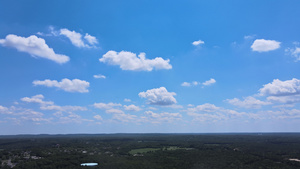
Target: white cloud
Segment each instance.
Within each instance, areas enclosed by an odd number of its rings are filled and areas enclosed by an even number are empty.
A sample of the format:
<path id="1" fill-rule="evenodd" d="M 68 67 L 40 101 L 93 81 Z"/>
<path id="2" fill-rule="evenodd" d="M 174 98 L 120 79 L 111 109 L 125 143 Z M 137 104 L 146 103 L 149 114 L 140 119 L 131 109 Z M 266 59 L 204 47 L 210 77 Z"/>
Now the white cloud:
<path id="1" fill-rule="evenodd" d="M 5 107 L 0 105 L 0 111 L 7 111 L 9 109 Z"/>
<path id="2" fill-rule="evenodd" d="M 12 112 L 8 109 L 10 108 L 5 107 L 0 105 L 0 114 L 12 114 Z"/>
<path id="3" fill-rule="evenodd" d="M 125 51 L 118 52 L 114 51 L 108 51 L 107 53 L 103 55 L 103 57 L 99 59 L 100 62 L 107 63 L 111 65 L 119 65 L 122 70 L 141 71 L 151 71 L 154 69 L 158 70 L 161 69 L 171 69 L 172 67 L 169 63 L 170 59 L 164 60 L 164 59 L 160 57 L 156 57 L 155 59 L 149 60 L 151 59 L 146 59 L 145 54 L 146 53 L 140 53 L 137 58 L 136 53 L 133 53 Z"/>
<path id="4" fill-rule="evenodd" d="M 245 38 L 243 39 L 249 40 L 247 39 L 252 39 L 257 35 L 247 35 L 243 37 Z"/>
<path id="5" fill-rule="evenodd" d="M 208 103 L 204 103 L 206 104 L 196 106 L 195 108 L 188 108 L 188 111 L 191 112 L 215 112 L 219 110 L 220 110 L 220 108 L 215 106 L 215 105 Z"/>
<path id="6" fill-rule="evenodd" d="M 94 103 L 94 107 L 100 109 L 112 109 L 114 107 L 119 107 L 123 105 L 116 103 L 109 102 L 111 103 L 106 103 L 108 104 L 104 103 Z"/>
<path id="7" fill-rule="evenodd" d="M 94 46 L 94 45 L 98 43 L 97 38 L 86 33 L 86 36 L 85 34 L 84 39 L 91 45 L 86 44 L 82 38 L 82 35 L 80 33 L 73 31 L 67 30 L 69 29 L 63 28 L 65 29 L 60 29 L 60 35 L 63 35 L 67 37 L 71 42 L 74 46 L 81 48 L 90 48 Z"/>
<path id="8" fill-rule="evenodd" d="M 213 84 L 216 83 L 216 80 L 212 78 L 211 79 L 202 83 L 204 86 L 208 86 Z"/>
<path id="9" fill-rule="evenodd" d="M 300 102 L 300 95 L 291 95 L 289 96 L 271 96 L 267 97 L 267 100 L 273 102 L 278 103 L 291 104 Z"/>
<path id="10" fill-rule="evenodd" d="M 95 118 L 97 120 L 102 121 L 103 120 L 101 116 L 100 115 L 96 115 L 92 117 Z"/>
<path id="11" fill-rule="evenodd" d="M 204 44 L 204 41 L 200 40 L 192 42 L 193 45 L 196 46 L 203 44 Z"/>
<path id="12" fill-rule="evenodd" d="M 87 109 L 86 107 L 76 106 L 68 106 L 70 105 L 64 106 L 59 106 L 54 104 L 54 102 L 50 101 L 44 101 L 44 96 L 40 94 L 38 95 L 33 96 L 30 98 L 31 97 L 27 97 L 21 98 L 22 101 L 30 103 L 37 103 L 41 104 L 40 110 L 52 110 L 68 112 L 71 111 L 86 111 Z"/>
<path id="13" fill-rule="evenodd" d="M 113 119 L 121 122 L 137 122 L 138 120 L 136 115 L 127 114 L 123 113 L 117 113 L 113 115 Z"/>
<path id="14" fill-rule="evenodd" d="M 92 121 L 90 120 L 84 119 L 80 116 L 74 113 L 70 112 L 69 112 L 67 116 L 63 116 L 59 117 L 58 122 L 61 123 L 65 124 L 68 123 L 82 123 L 84 121 Z"/>
<path id="15" fill-rule="evenodd" d="M 199 83 L 200 82 L 194 81 L 191 83 L 195 86 L 197 86 Z"/>
<path id="16" fill-rule="evenodd" d="M 78 106 L 64 106 L 52 105 L 49 105 L 45 106 L 41 106 L 40 108 L 43 110 L 51 110 L 62 111 L 66 112 L 73 111 L 86 111 L 87 109 L 86 107 Z"/>
<path id="17" fill-rule="evenodd" d="M 207 121 L 212 122 L 210 121 L 225 120 L 232 119 L 238 117 L 244 116 L 248 116 L 250 115 L 243 112 L 241 113 L 234 110 L 227 109 L 213 105 L 214 104 L 204 103 L 206 104 L 196 106 L 195 108 L 188 108 L 187 111 L 187 115 L 192 116 L 194 121 L 199 121 L 204 122 L 202 121 Z M 200 112 L 201 113 L 196 113 L 196 112 Z"/>
<path id="18" fill-rule="evenodd" d="M 100 79 L 105 79 L 106 77 L 106 76 L 100 74 L 92 76 L 97 79 L 102 78 Z"/>
<path id="19" fill-rule="evenodd" d="M 170 122 L 177 120 L 181 120 L 182 116 L 180 113 L 170 113 L 166 112 L 162 113 L 155 113 L 151 111 L 146 111 L 144 114 L 148 116 L 147 120 L 153 123 Z"/>
<path id="20" fill-rule="evenodd" d="M 56 54 L 52 48 L 49 48 L 44 39 L 38 37 L 34 35 L 32 35 L 28 37 L 27 38 L 11 34 L 8 34 L 5 39 L 0 39 L 0 43 L 2 46 L 15 48 L 19 51 L 28 53 L 33 56 L 48 59 L 54 61 L 60 64 L 68 62 L 70 59 L 67 55 Z"/>
<path id="21" fill-rule="evenodd" d="M 184 82 L 180 85 L 186 87 L 194 86 L 203 85 L 202 87 L 204 86 L 208 86 L 213 84 L 216 83 L 216 80 L 212 78 L 211 79 L 206 81 L 202 83 L 200 82 L 194 81 L 190 83 L 191 82 Z"/>
<path id="22" fill-rule="evenodd" d="M 258 100 L 253 97 L 249 96 L 250 97 L 247 97 L 242 101 L 236 98 L 232 99 L 227 99 L 226 101 L 231 104 L 237 106 L 247 108 L 261 108 L 261 106 L 268 105 L 272 104 L 270 102 L 266 102 L 259 100 Z"/>
<path id="23" fill-rule="evenodd" d="M 13 106 L 9 108 L 5 108 L 5 112 L 3 113 L 13 116 L 17 116 L 16 118 L 6 117 L 5 119 L 11 120 L 12 121 L 17 124 L 21 124 L 21 122 L 27 121 L 31 121 L 37 124 L 39 124 L 36 122 L 47 121 L 45 122 L 49 122 L 53 119 L 51 118 L 47 118 L 49 119 L 43 118 L 44 114 L 30 109 L 18 108 Z M 1 105 L 0 108 L 0 113 L 2 113 L 1 110 Z"/>
<path id="24" fill-rule="evenodd" d="M 273 110 L 259 112 L 259 113 L 265 115 L 261 118 L 268 119 L 299 119 L 300 117 L 300 110 L 298 109 L 287 109 L 283 108 L 277 111 L 271 111 Z"/>
<path id="25" fill-rule="evenodd" d="M 79 47 L 87 47 L 84 43 L 81 38 L 82 38 L 82 35 L 81 34 L 74 31 L 71 31 L 67 29 L 60 29 L 60 35 L 63 35 L 67 37 L 68 39 L 69 37 L 69 39 L 74 46 Z"/>
<path id="26" fill-rule="evenodd" d="M 257 39 L 253 42 L 253 43 L 251 47 L 253 51 L 262 52 L 266 52 L 278 49 L 279 47 L 280 49 L 280 44 L 282 43 L 274 40 Z"/>
<path id="27" fill-rule="evenodd" d="M 261 95 L 281 96 L 291 95 L 295 95 L 300 94 L 300 80 L 294 78 L 291 80 L 281 81 L 278 79 L 274 79 L 272 83 L 269 83 L 263 86 L 263 88 L 259 89 Z"/>
<path id="28" fill-rule="evenodd" d="M 56 31 L 54 27 L 52 26 L 50 26 L 48 27 L 49 33 L 38 32 L 35 34 L 42 36 L 58 36 L 59 35 L 59 31 Z"/>
<path id="29" fill-rule="evenodd" d="M 113 109 L 107 109 L 105 112 L 109 114 L 120 114 L 125 113 L 121 110 L 112 108 Z"/>
<path id="30" fill-rule="evenodd" d="M 149 90 L 148 90 L 145 92 L 141 92 L 137 95 L 142 98 L 146 98 L 147 99 L 149 104 L 155 105 L 159 105 L 164 106 L 175 104 L 177 102 L 175 98 L 173 96 L 177 94 L 173 92 L 168 92 L 166 88 L 164 87 L 159 87 L 161 88 L 156 88 Z"/>
<path id="31" fill-rule="evenodd" d="M 38 103 L 46 105 L 47 104 L 52 104 L 50 105 L 55 104 L 51 101 L 43 101 L 44 97 L 44 96 L 40 94 L 38 95 L 32 96 L 31 98 L 27 97 L 21 98 L 22 101 L 32 103 Z"/>
<path id="32" fill-rule="evenodd" d="M 124 102 L 131 102 L 131 100 L 126 98 L 125 97 Z"/>
<path id="33" fill-rule="evenodd" d="M 285 50 L 286 54 L 289 54 L 293 56 L 296 60 L 294 61 L 299 61 L 300 59 L 300 47 L 296 47 L 294 48 L 286 48 Z"/>
<path id="34" fill-rule="evenodd" d="M 153 107 L 148 107 L 148 109 L 153 110 L 157 110 L 157 108 Z"/>
<path id="35" fill-rule="evenodd" d="M 86 36 L 85 34 L 84 39 L 86 39 L 89 44 L 94 45 L 98 43 L 97 39 L 95 39 L 97 38 L 86 33 Z"/>
<path id="36" fill-rule="evenodd" d="M 193 117 L 193 121 L 202 122 L 213 122 L 219 120 L 226 120 L 229 118 L 222 114 L 202 114 L 191 112 L 189 112 L 186 114 Z"/>
<path id="37" fill-rule="evenodd" d="M 182 109 L 184 107 L 181 105 L 174 104 L 172 105 L 165 106 L 167 107 L 175 109 Z"/>
<path id="38" fill-rule="evenodd" d="M 89 87 L 89 82 L 83 80 L 77 79 L 70 80 L 66 78 L 64 80 L 63 78 L 61 82 L 59 82 L 55 80 L 51 80 L 47 79 L 43 81 L 37 80 L 33 81 L 34 86 L 41 85 L 49 87 L 56 87 L 68 92 L 77 92 L 84 93 L 89 92 L 87 88 Z"/>
<path id="39" fill-rule="evenodd" d="M 124 109 L 130 111 L 140 111 L 141 109 L 141 108 L 132 104 L 130 105 L 126 106 L 128 105 L 124 105 Z"/>
<path id="40" fill-rule="evenodd" d="M 184 82 L 180 85 L 186 87 L 188 87 L 192 85 L 188 82 Z"/>

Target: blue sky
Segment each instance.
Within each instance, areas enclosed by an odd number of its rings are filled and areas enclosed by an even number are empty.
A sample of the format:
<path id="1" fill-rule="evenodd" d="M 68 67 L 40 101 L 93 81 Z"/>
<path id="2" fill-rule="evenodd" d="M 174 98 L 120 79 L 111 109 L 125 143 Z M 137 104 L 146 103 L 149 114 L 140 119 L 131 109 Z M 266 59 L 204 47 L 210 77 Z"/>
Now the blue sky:
<path id="1" fill-rule="evenodd" d="M 229 132 L 299 132 L 300 123 L 300 20 L 299 1 L 293 0 L 289 1 L 273 0 L 262 1 L 200 1 L 196 0 L 184 1 L 158 1 L 154 0 L 132 1 L 113 0 L 109 1 L 57 1 L 11 1 L 5 0 L 0 2 L 0 129 L 0 134 L 38 134 L 42 133 L 55 134 L 78 133 L 170 133 L 185 132 L 192 133 Z"/>

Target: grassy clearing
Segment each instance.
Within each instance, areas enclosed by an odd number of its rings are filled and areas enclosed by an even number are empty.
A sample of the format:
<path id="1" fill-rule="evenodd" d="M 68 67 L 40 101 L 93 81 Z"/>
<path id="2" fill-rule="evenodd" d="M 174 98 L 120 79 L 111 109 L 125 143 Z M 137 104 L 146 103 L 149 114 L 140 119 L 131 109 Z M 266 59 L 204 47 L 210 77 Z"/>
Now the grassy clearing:
<path id="1" fill-rule="evenodd" d="M 149 152 L 153 152 L 161 149 L 157 148 L 142 148 L 140 149 L 134 149 L 128 152 L 132 155 L 136 154 L 140 154 Z"/>
<path id="2" fill-rule="evenodd" d="M 169 151 L 181 149 L 185 149 L 187 148 L 182 148 L 175 146 L 170 146 L 172 147 L 167 147 L 163 150 L 168 150 Z"/>
<path id="3" fill-rule="evenodd" d="M 130 151 L 128 152 L 132 155 L 137 154 L 141 154 L 149 152 L 152 152 L 160 150 L 167 151 L 182 150 L 191 150 L 188 148 L 182 148 L 175 146 L 171 146 L 169 147 L 163 147 L 162 149 L 158 148 L 145 148 L 137 149 L 133 149 Z"/>

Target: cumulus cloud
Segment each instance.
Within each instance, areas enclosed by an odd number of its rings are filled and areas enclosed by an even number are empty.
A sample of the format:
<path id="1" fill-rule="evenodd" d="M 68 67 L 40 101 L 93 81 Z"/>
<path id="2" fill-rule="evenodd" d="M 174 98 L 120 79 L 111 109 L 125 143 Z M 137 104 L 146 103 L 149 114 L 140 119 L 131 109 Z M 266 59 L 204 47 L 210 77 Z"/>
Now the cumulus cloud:
<path id="1" fill-rule="evenodd" d="M 196 46 L 203 44 L 204 44 L 204 41 L 200 40 L 192 42 L 193 45 Z"/>
<path id="2" fill-rule="evenodd" d="M 243 101 L 238 99 L 238 98 L 231 99 L 227 99 L 226 101 L 231 104 L 235 106 L 247 108 L 253 108 L 258 109 L 256 108 L 261 108 L 261 106 L 268 105 L 272 104 L 270 103 L 272 102 L 266 102 L 253 98 L 255 97 L 248 96 L 250 97 L 246 97 Z"/>
<path id="3" fill-rule="evenodd" d="M 115 107 L 119 107 L 122 106 L 122 105 L 118 103 L 114 103 L 110 102 L 111 103 L 94 103 L 94 107 L 100 109 L 111 109 Z"/>
<path id="4" fill-rule="evenodd" d="M 81 34 L 77 32 L 68 30 L 69 29 L 63 28 L 65 29 L 60 29 L 60 35 L 66 36 L 71 42 L 73 45 L 79 48 L 90 48 L 96 44 L 98 43 L 97 38 L 88 34 L 85 35 L 84 38 L 89 44 L 86 44 L 83 39 Z"/>
<path id="5" fill-rule="evenodd" d="M 212 78 L 211 79 L 202 83 L 204 86 L 208 86 L 213 84 L 216 83 L 216 80 Z"/>
<path id="6" fill-rule="evenodd" d="M 49 105 L 55 104 L 51 101 L 43 101 L 44 97 L 43 95 L 39 94 L 37 95 L 30 97 L 32 98 L 27 97 L 21 98 L 22 101 L 32 103 L 39 103 L 44 105 L 51 104 Z"/>
<path id="7" fill-rule="evenodd" d="M 124 109 L 130 111 L 140 111 L 141 109 L 141 108 L 132 104 L 130 105 L 126 106 L 128 105 L 124 105 Z"/>
<path id="8" fill-rule="evenodd" d="M 253 43 L 251 47 L 253 51 L 262 52 L 266 52 L 278 49 L 279 47 L 280 49 L 280 44 L 282 43 L 274 40 L 257 39 L 253 42 Z"/>
<path id="9" fill-rule="evenodd" d="M 89 87 L 89 82 L 83 80 L 77 79 L 70 80 L 66 78 L 64 80 L 63 78 L 61 82 L 59 82 L 55 80 L 51 80 L 47 79 L 43 81 L 37 80 L 33 81 L 33 83 L 35 86 L 40 85 L 50 87 L 56 87 L 65 91 L 70 92 L 77 92 L 84 93 L 89 92 L 87 88 Z"/>
<path id="10" fill-rule="evenodd" d="M 107 53 L 103 55 L 103 57 L 99 59 L 100 62 L 107 63 L 111 65 L 119 65 L 122 70 L 141 71 L 151 71 L 154 69 L 158 70 L 161 69 L 171 69 L 172 67 L 169 63 L 170 59 L 164 60 L 164 59 L 160 57 L 156 57 L 155 59 L 148 59 L 145 57 L 145 53 L 140 53 L 138 56 L 134 53 L 129 52 L 125 51 L 118 52 L 114 51 L 108 51 Z"/>
<path id="11" fill-rule="evenodd" d="M 291 80 L 282 81 L 278 79 L 274 79 L 273 82 L 267 84 L 262 87 L 264 88 L 259 89 L 261 95 L 281 96 L 291 95 L 295 95 L 300 94 L 300 80 L 294 78 Z"/>
<path id="12" fill-rule="evenodd" d="M 5 39 L 0 39 L 0 43 L 2 46 L 15 48 L 16 49 L 21 52 L 25 52 L 33 56 L 34 57 L 38 57 L 48 59 L 60 64 L 68 62 L 70 59 L 67 55 L 56 54 L 53 49 L 48 46 L 45 41 L 45 40 L 34 35 L 32 35 L 26 38 L 27 37 L 16 36 L 18 35 L 8 34 Z"/>
<path id="13" fill-rule="evenodd" d="M 159 87 L 161 88 L 156 88 L 149 90 L 148 90 L 145 92 L 141 92 L 137 95 L 142 98 L 146 98 L 148 102 L 148 104 L 157 105 L 166 106 L 171 105 L 177 103 L 176 99 L 173 96 L 177 94 L 173 92 L 168 92 L 166 88 L 164 87 Z"/>
<path id="14" fill-rule="evenodd" d="M 97 79 L 101 78 L 99 79 L 105 79 L 106 77 L 106 76 L 99 74 L 97 75 L 92 76 Z"/>

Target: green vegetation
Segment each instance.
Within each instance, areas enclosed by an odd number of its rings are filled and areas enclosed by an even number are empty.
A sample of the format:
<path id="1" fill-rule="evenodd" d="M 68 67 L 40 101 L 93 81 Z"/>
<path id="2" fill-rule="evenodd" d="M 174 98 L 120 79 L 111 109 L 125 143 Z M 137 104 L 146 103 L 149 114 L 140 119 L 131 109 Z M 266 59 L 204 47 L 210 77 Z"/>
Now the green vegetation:
<path id="1" fill-rule="evenodd" d="M 172 134 L 113 134 L 111 135 L 59 135 L 51 136 L 47 135 L 31 136 L 0 136 L 0 152 L 1 162 L 0 168 L 29 169 L 77 169 L 84 168 L 79 164 L 90 162 L 98 163 L 99 165 L 92 168 L 107 169 L 175 169 L 185 169 L 189 168 L 193 169 L 204 168 L 250 168 L 299 168 L 300 166 L 300 134 L 265 134 L 261 135 L 255 134 Z"/>
<path id="2" fill-rule="evenodd" d="M 142 148 L 140 149 L 134 149 L 129 152 L 129 154 L 133 155 L 136 154 L 140 154 L 144 153 L 153 152 L 159 150 L 159 148 Z"/>

